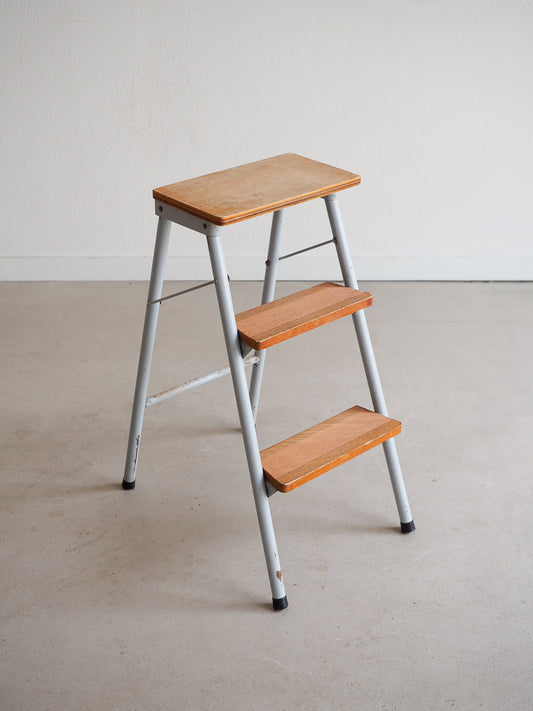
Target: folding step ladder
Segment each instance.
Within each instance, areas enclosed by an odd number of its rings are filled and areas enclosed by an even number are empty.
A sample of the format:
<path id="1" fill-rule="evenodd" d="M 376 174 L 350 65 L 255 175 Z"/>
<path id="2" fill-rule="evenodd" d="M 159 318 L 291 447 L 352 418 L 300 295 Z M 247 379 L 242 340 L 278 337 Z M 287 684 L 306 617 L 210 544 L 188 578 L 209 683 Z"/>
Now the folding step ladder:
<path id="1" fill-rule="evenodd" d="M 388 416 L 364 311 L 373 301 L 370 293 L 359 291 L 335 194 L 360 183 L 358 175 L 293 154 L 278 156 L 170 185 L 154 190 L 155 207 L 158 223 L 131 420 L 123 486 L 127 491 L 134 488 L 144 413 L 146 408 L 193 387 L 231 373 L 275 610 L 287 608 L 287 602 L 268 499 L 275 491 L 288 492 L 379 444 L 383 445 L 403 534 L 415 529 L 409 506 L 393 437 L 401 431 L 401 423 Z M 263 451 L 259 450 L 255 424 L 266 348 L 347 315 L 352 316 L 375 412 L 355 406 Z M 162 297 L 163 275 L 172 221 L 206 236 L 214 281 L 184 291 L 215 283 L 215 285 L 230 366 L 148 398 L 147 389 L 160 302 L 185 292 Z M 333 242 L 336 249 L 344 284 L 324 283 L 274 301 L 277 267 L 280 260 L 290 255 L 280 256 L 281 234 L 285 208 L 320 197 L 325 200 L 333 239 L 305 248 L 297 253 Z M 266 213 L 273 214 L 261 305 L 235 316 L 220 236 L 221 228 Z M 249 390 L 245 373 L 248 364 L 253 367 Z"/>

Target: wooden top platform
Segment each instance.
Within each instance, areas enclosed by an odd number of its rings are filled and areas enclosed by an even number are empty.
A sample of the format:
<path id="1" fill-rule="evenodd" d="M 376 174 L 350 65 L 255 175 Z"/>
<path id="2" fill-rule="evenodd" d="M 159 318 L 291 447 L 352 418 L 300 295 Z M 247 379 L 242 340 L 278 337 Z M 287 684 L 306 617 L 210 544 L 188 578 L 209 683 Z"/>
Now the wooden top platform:
<path id="1" fill-rule="evenodd" d="M 217 225 L 227 225 L 333 193 L 360 184 L 360 176 L 292 153 L 288 153 L 155 189 L 153 193 L 154 199 L 181 209 Z"/>

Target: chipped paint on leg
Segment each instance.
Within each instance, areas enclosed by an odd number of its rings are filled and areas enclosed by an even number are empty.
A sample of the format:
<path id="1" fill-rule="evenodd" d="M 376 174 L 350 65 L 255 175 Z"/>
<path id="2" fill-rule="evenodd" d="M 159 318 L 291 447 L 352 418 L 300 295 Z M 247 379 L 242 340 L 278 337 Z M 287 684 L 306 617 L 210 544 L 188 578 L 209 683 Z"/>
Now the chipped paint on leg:
<path id="1" fill-rule="evenodd" d="M 137 464 L 138 454 L 139 453 L 140 441 L 141 435 L 139 434 L 136 439 L 136 445 L 135 452 L 133 460 L 133 467 L 132 465 L 133 475 L 135 476 Z"/>

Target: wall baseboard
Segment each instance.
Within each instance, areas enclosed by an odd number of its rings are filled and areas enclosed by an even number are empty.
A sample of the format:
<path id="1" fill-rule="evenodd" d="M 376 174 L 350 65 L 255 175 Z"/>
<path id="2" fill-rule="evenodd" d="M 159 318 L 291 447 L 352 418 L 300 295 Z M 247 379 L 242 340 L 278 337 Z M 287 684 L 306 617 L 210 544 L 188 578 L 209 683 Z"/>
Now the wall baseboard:
<path id="1" fill-rule="evenodd" d="M 353 258 L 358 279 L 366 281 L 533 281 L 533 256 L 517 257 L 422 257 L 418 256 L 398 257 L 366 257 Z M 152 257 L 0 257 L 0 281 L 136 281 L 149 279 Z M 323 280 L 340 280 L 340 274 L 337 261 L 333 255 L 321 256 L 302 255 L 279 263 L 279 279 L 308 281 Z M 165 279 L 170 280 L 208 280 L 212 278 L 207 257 L 168 257 Z M 248 256 L 225 257 L 232 280 L 263 280 L 264 262 L 261 258 Z"/>

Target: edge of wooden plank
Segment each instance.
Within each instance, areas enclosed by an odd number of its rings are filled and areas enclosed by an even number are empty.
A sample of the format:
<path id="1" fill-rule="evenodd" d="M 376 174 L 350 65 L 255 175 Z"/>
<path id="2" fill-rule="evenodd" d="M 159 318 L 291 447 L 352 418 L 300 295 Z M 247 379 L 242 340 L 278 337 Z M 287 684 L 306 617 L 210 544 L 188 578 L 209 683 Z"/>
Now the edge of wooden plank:
<path id="1" fill-rule="evenodd" d="M 227 218 L 222 218 L 202 210 L 191 210 L 190 206 L 177 200 L 171 200 L 153 190 L 153 196 L 154 200 L 179 208 L 183 211 L 198 217 L 218 226 L 225 226 L 273 212 L 280 209 L 294 206 L 313 199 L 324 197 L 330 194 L 354 187 L 361 183 L 361 177 L 357 176 L 358 180 L 343 184 L 337 185 L 332 189 L 329 188 L 325 190 L 309 193 L 289 201 L 285 200 L 272 203 L 265 207 L 235 214 Z"/>

